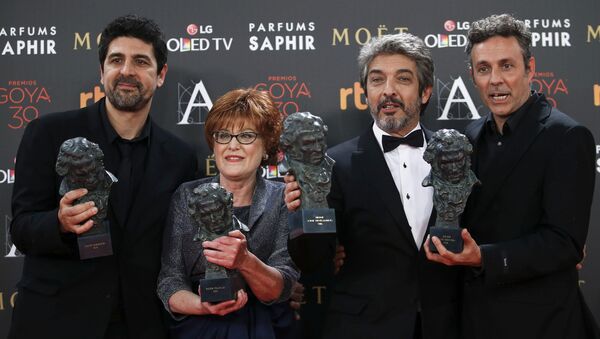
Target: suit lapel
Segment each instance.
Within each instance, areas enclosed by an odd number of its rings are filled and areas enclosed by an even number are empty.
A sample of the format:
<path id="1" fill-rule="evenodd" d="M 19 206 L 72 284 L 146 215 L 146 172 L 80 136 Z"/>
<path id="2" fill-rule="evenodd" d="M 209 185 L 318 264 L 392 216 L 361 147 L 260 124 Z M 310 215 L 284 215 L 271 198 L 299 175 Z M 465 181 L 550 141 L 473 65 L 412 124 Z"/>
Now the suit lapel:
<path id="1" fill-rule="evenodd" d="M 479 144 L 485 123 L 486 119 L 482 118 L 467 126 L 465 133 L 467 136 L 473 147 L 473 151 L 471 159 L 471 167 L 474 172 L 477 173 L 475 166 L 476 166 L 478 160 L 479 148 Z"/>
<path id="2" fill-rule="evenodd" d="M 85 117 L 86 115 L 88 132 L 87 135 L 89 135 L 88 139 L 93 142 L 98 144 L 101 150 L 105 151 L 105 150 L 109 149 L 109 146 L 103 126 L 101 115 L 101 106 L 105 105 L 105 99 L 103 98 L 93 105 L 86 108 Z M 105 168 L 115 168 L 111 162 L 110 157 L 105 156 L 104 161 Z"/>
<path id="3" fill-rule="evenodd" d="M 478 207 L 475 212 L 475 218 L 479 217 L 489 206 L 504 185 L 507 179 L 527 152 L 538 136 L 544 129 L 544 125 L 540 121 L 544 119 L 551 113 L 548 105 L 540 104 L 539 100 L 526 112 L 514 134 L 507 141 L 504 146 L 506 147 L 502 154 L 495 155 L 491 162 L 488 172 L 482 177 L 482 173 L 477 173 L 482 183 L 481 193 L 476 203 Z M 476 134 L 475 145 L 479 145 L 484 126 L 483 122 L 472 131 Z M 478 149 L 474 148 L 477 154 Z"/>
<path id="4" fill-rule="evenodd" d="M 378 143 L 370 128 L 358 139 L 358 150 L 352 154 L 352 162 L 358 165 L 363 173 L 365 179 L 378 195 L 382 197 L 383 204 L 391 215 L 402 233 L 413 246 L 416 251 L 417 248 L 410 227 L 406 218 L 405 213 L 400 196 L 398 192 L 392 176 Z"/>

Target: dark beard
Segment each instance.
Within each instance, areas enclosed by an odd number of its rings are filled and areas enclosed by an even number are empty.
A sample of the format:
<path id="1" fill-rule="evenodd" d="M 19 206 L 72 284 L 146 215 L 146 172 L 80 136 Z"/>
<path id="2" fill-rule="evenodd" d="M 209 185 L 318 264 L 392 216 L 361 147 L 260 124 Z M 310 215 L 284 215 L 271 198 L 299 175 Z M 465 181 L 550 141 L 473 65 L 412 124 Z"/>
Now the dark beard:
<path id="1" fill-rule="evenodd" d="M 128 79 L 124 77 L 120 77 L 115 80 L 113 87 L 113 90 L 105 88 L 107 98 L 116 109 L 123 111 L 135 112 L 146 106 L 150 99 L 151 98 L 146 98 L 142 95 L 143 89 L 143 85 L 134 79 Z M 136 85 L 137 91 L 124 91 L 117 89 L 119 82 L 122 82 Z"/>

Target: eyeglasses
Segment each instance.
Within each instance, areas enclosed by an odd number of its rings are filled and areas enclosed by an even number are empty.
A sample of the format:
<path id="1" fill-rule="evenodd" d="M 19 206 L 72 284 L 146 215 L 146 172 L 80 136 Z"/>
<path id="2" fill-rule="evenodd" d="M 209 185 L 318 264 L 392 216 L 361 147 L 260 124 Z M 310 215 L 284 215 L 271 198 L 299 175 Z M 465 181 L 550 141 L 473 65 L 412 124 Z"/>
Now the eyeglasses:
<path id="1" fill-rule="evenodd" d="M 213 133 L 214 141 L 220 144 L 227 144 L 235 137 L 237 141 L 241 144 L 251 144 L 256 140 L 259 135 L 258 133 L 250 131 L 246 131 L 236 134 L 232 134 L 226 131 L 217 131 Z"/>

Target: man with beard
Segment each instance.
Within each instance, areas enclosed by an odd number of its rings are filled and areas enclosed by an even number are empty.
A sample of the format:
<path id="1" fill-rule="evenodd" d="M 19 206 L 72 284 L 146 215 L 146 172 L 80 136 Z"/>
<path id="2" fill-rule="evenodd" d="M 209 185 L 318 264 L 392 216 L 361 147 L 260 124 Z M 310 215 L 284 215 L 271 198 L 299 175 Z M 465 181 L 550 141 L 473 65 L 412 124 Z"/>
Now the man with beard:
<path id="1" fill-rule="evenodd" d="M 79 110 L 46 115 L 30 123 L 25 131 L 18 151 L 15 169 L 19 173 L 14 184 L 12 203 L 13 218 L 10 231 L 14 243 L 26 256 L 8 338 L 166 338 L 166 328 L 163 323 L 163 308 L 155 293 L 157 276 L 159 271 L 163 228 L 171 195 L 179 184 L 194 178 L 197 166 L 196 156 L 190 147 L 154 123 L 149 115 L 154 91 L 162 86 L 167 72 L 167 48 L 159 27 L 149 19 L 130 15 L 115 19 L 103 31 L 99 47 L 100 73 L 106 97 L 93 105 Z M 81 136 L 98 144 L 104 153 L 105 168 L 119 178 L 110 191 L 108 216 L 114 255 L 80 260 L 76 235 L 88 232 L 93 224 L 91 217 L 99 212 L 93 201 L 73 203 L 88 192 L 84 189 L 71 190 L 61 198 L 59 191 L 61 178 L 54 169 L 60 146 L 65 140 Z"/>
<path id="2" fill-rule="evenodd" d="M 324 338 L 459 338 L 458 270 L 427 261 L 422 245 L 429 226 L 434 223 L 431 187 L 424 187 L 420 184 L 430 171 L 430 166 L 423 159 L 427 139 L 431 132 L 423 128 L 419 121 L 432 93 L 434 65 L 430 53 L 421 39 L 410 34 L 403 33 L 379 37 L 369 42 L 361 49 L 358 60 L 362 84 L 374 122 L 363 134 L 332 148 L 329 155 L 335 160 L 332 175 L 332 185 L 328 200 L 330 207 L 335 209 L 339 243 L 345 248 L 344 264 L 336 275 L 324 332 Z M 323 261 L 325 257 L 333 258 L 335 245 L 317 251 L 314 246 L 297 247 L 309 249 L 304 253 L 290 253 L 301 262 Z M 296 210 L 300 205 L 298 183 L 287 177 L 285 200 L 290 210 Z"/>

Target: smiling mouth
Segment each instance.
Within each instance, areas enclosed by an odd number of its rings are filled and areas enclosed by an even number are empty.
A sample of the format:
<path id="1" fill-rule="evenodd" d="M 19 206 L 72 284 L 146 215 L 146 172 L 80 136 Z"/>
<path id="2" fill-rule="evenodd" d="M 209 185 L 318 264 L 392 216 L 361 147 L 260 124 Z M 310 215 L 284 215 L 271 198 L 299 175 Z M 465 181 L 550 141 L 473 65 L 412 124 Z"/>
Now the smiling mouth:
<path id="1" fill-rule="evenodd" d="M 240 161 L 244 159 L 243 157 L 239 156 L 226 156 L 225 159 L 229 161 Z"/>

